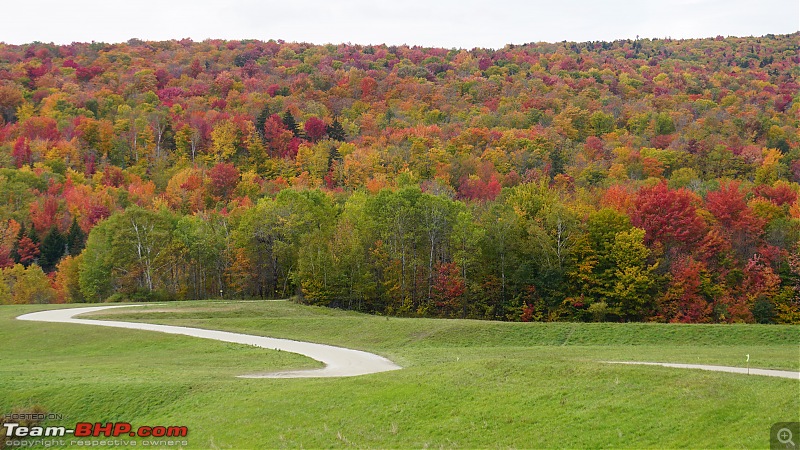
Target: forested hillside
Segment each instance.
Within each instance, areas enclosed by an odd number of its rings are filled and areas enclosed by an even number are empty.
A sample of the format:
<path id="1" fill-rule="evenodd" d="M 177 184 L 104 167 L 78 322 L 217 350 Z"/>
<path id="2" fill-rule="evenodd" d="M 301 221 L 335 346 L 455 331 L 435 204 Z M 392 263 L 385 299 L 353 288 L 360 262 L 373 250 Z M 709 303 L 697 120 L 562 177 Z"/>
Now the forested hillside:
<path id="1" fill-rule="evenodd" d="M 395 315 L 525 320 L 571 320 L 800 323 L 800 53 L 800 34 L 784 36 L 513 45 L 499 50 L 287 43 L 280 41 L 192 41 L 0 45 L 0 303 L 27 303 L 299 296 L 304 302 Z"/>

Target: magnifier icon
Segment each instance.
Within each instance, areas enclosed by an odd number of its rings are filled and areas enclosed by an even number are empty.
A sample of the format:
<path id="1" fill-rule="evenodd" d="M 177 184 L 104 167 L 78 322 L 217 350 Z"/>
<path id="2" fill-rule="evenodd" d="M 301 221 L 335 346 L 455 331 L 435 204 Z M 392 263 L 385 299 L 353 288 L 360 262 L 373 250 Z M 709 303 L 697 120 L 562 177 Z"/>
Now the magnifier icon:
<path id="1" fill-rule="evenodd" d="M 781 428 L 777 433 L 777 438 L 780 443 L 785 445 L 789 444 L 793 447 L 795 447 L 795 443 L 793 441 L 793 434 L 791 430 L 787 428 Z"/>

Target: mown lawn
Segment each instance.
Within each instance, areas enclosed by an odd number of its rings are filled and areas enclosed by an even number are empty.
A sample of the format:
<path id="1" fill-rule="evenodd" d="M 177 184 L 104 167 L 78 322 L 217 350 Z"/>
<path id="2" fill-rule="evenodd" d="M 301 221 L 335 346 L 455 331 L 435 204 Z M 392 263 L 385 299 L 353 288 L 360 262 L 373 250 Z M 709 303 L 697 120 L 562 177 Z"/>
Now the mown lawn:
<path id="1" fill-rule="evenodd" d="M 282 302 L 186 302 L 106 311 L 96 317 L 209 328 L 326 343 L 376 352 L 404 366 L 403 370 L 352 378 L 330 379 L 239 379 L 239 374 L 318 366 L 315 362 L 297 355 L 174 335 L 78 325 L 14 321 L 17 315 L 51 306 L 0 306 L 0 412 L 23 411 L 34 407 L 65 416 L 53 425 L 87 422 L 125 421 L 137 425 L 187 425 L 190 448 L 373 447 L 387 448 L 458 447 L 626 447 L 630 448 L 701 447 L 769 447 L 769 427 L 776 422 L 800 420 L 800 382 L 795 380 L 657 367 L 609 365 L 604 360 L 627 360 L 745 365 L 745 354 L 750 354 L 750 367 L 800 370 L 800 327 L 744 325 L 583 324 L 498 323 L 477 321 L 385 318 Z"/>

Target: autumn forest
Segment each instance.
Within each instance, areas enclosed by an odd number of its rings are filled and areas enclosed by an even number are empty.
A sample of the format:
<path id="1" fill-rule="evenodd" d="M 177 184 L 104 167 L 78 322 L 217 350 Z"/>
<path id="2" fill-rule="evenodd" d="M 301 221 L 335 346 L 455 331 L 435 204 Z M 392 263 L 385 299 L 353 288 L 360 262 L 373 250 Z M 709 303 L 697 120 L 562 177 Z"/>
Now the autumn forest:
<path id="1" fill-rule="evenodd" d="M 647 39 L 573 43 L 541 43 L 472 50 L 375 45 L 317 45 L 276 41 L 191 41 L 0 45 L 0 304 L 296 297 L 300 302 L 388 315 L 527 321 L 615 321 L 800 323 L 800 34 L 687 40 Z"/>

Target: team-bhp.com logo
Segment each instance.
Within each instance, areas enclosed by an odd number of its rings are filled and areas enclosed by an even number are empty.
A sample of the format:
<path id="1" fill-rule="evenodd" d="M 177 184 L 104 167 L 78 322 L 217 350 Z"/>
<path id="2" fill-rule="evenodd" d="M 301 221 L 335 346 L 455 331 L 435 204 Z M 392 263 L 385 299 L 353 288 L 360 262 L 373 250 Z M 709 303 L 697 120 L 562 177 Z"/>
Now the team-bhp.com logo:
<path id="1" fill-rule="evenodd" d="M 186 437 L 189 429 L 185 426 L 142 426 L 134 428 L 130 423 L 124 422 L 96 423 L 80 422 L 75 425 L 73 430 L 63 426 L 21 426 L 17 423 L 4 423 L 6 438 L 56 437 L 65 437 L 69 435 L 76 437 L 138 437 L 147 438 L 154 437 L 158 438 L 163 437 Z"/>

